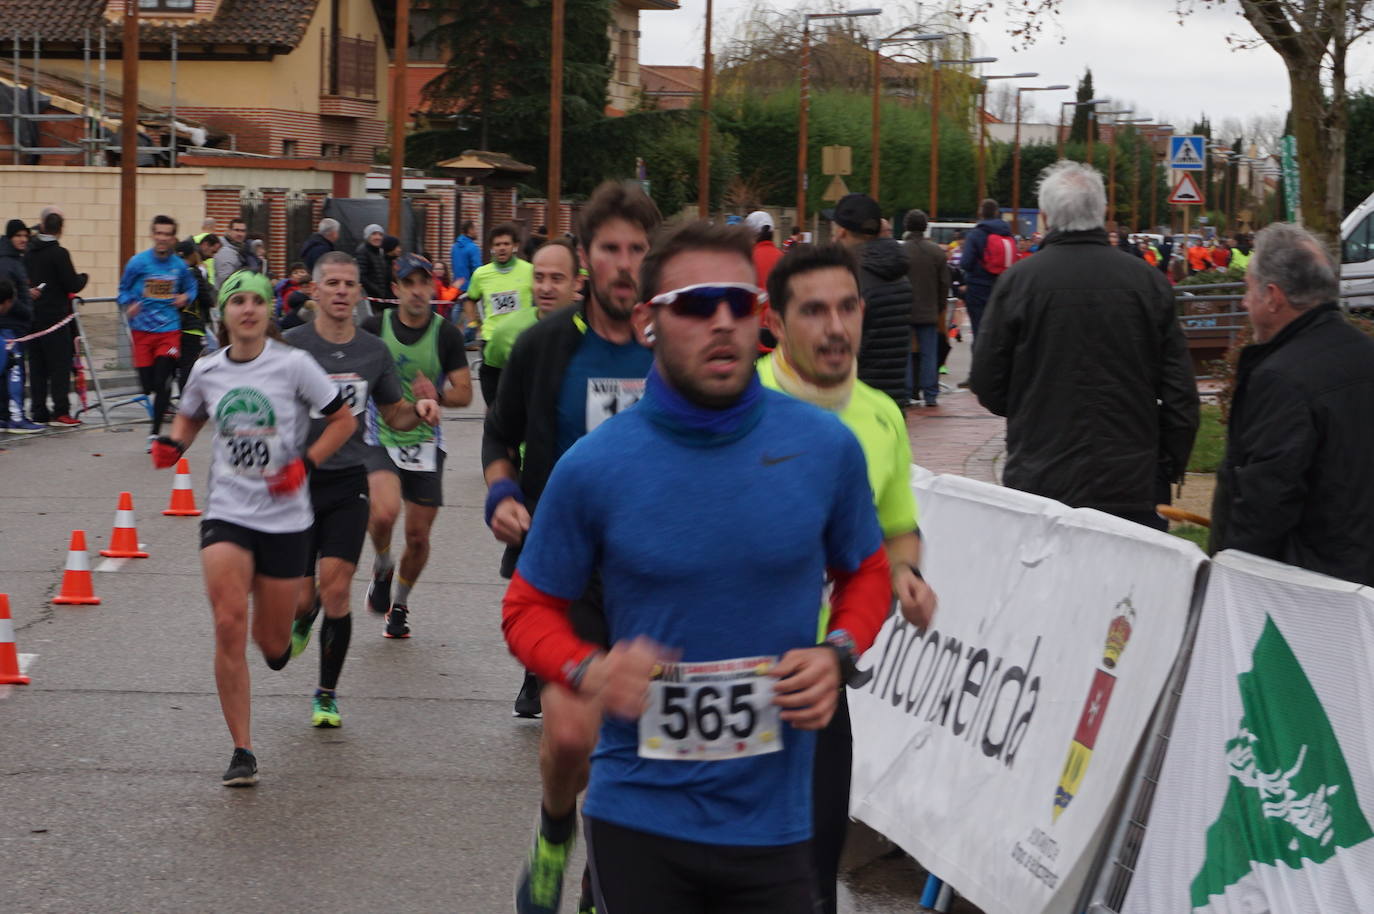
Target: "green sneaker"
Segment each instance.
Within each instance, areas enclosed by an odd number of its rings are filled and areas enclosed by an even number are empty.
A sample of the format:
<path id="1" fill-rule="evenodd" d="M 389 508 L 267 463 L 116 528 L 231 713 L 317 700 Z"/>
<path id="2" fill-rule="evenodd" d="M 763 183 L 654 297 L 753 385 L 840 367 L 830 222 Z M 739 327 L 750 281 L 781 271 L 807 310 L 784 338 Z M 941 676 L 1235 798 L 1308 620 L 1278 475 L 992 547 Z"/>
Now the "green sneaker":
<path id="1" fill-rule="evenodd" d="M 515 901 L 515 914 L 558 914 L 565 870 L 574 843 L 573 839 L 561 844 L 550 843 L 537 829 L 535 842 L 518 880 Z"/>
<path id="2" fill-rule="evenodd" d="M 319 728 L 336 728 L 341 726 L 341 716 L 338 709 L 337 699 L 334 694 L 317 689 L 312 700 L 312 726 Z"/>
<path id="3" fill-rule="evenodd" d="M 321 604 L 317 596 L 312 610 L 308 615 L 293 620 L 291 635 L 291 657 L 295 658 L 305 651 L 311 639 L 314 624 L 321 608 Z"/>

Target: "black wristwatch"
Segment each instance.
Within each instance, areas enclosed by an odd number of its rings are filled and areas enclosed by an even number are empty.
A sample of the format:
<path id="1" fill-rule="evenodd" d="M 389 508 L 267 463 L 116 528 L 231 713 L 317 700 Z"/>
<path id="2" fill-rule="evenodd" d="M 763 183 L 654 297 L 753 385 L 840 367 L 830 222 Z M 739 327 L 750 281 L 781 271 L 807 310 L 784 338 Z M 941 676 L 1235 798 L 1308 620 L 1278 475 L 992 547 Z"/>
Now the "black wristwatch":
<path id="1" fill-rule="evenodd" d="M 842 686 L 858 688 L 868 683 L 873 677 L 873 670 L 860 670 L 857 666 L 857 658 L 854 640 L 848 632 L 839 628 L 828 635 L 823 645 L 834 651 L 838 661 Z"/>

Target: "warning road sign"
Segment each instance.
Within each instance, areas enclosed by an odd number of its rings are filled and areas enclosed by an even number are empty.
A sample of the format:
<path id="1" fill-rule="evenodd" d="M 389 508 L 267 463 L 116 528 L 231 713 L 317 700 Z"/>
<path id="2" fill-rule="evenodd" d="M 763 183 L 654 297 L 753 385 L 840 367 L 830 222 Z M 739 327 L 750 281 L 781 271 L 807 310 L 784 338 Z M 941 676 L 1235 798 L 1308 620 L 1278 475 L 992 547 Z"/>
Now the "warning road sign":
<path id="1" fill-rule="evenodd" d="M 1203 170 L 1205 166 L 1204 155 L 1204 137 L 1199 135 L 1189 135 L 1185 136 L 1170 136 L 1169 168 L 1177 170 Z"/>
<path id="2" fill-rule="evenodd" d="M 1196 179 L 1186 171 L 1179 174 L 1178 178 L 1174 185 L 1169 201 L 1170 205 L 1202 205 L 1203 197 Z"/>

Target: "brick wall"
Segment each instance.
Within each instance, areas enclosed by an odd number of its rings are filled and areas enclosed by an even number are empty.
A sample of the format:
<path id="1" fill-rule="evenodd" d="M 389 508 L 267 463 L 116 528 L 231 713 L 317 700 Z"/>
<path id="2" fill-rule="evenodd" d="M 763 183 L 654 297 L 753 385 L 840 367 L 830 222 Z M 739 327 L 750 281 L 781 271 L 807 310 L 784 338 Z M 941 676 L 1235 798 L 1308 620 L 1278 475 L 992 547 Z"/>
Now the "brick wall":
<path id="1" fill-rule="evenodd" d="M 351 162 L 372 163 L 374 147 L 386 146 L 386 122 L 373 118 L 334 117 L 280 109 L 258 109 L 199 107 L 178 107 L 178 114 L 203 123 L 210 129 L 233 135 L 235 148 L 240 151 L 273 156 L 283 155 L 283 140 L 295 140 L 294 157 L 317 158 L 322 156 L 322 143 L 333 148 L 328 158 Z M 336 152 L 339 146 L 349 147 L 347 153 L 341 156 Z"/>

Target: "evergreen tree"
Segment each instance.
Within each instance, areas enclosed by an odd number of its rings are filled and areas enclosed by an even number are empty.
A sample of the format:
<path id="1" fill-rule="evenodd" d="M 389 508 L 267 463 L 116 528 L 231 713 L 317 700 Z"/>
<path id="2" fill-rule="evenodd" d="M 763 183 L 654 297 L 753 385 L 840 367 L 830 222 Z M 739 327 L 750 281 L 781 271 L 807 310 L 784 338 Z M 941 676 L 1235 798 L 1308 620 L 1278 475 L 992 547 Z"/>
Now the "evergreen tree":
<path id="1" fill-rule="evenodd" d="M 543 169 L 547 158 L 552 10 L 551 0 L 522 0 L 510 3 L 468 3 L 457 0 L 435 0 L 437 26 L 417 42 L 443 48 L 451 56 L 445 70 L 424 88 L 437 113 L 452 112 L 458 127 L 433 133 L 449 135 L 427 137 L 420 145 L 427 149 L 442 149 L 453 155 L 472 147 L 502 151 Z M 563 107 L 566 132 L 602 118 L 610 75 L 610 0 L 566 0 L 565 57 Z"/>
<path id="2" fill-rule="evenodd" d="M 1086 143 L 1088 139 L 1090 124 L 1096 141 L 1096 120 L 1090 117 L 1091 107 L 1081 104 L 1095 97 L 1091 70 L 1087 69 L 1078 86 L 1075 102 L 1081 103 L 1075 107 L 1069 138 L 1069 143 Z"/>

